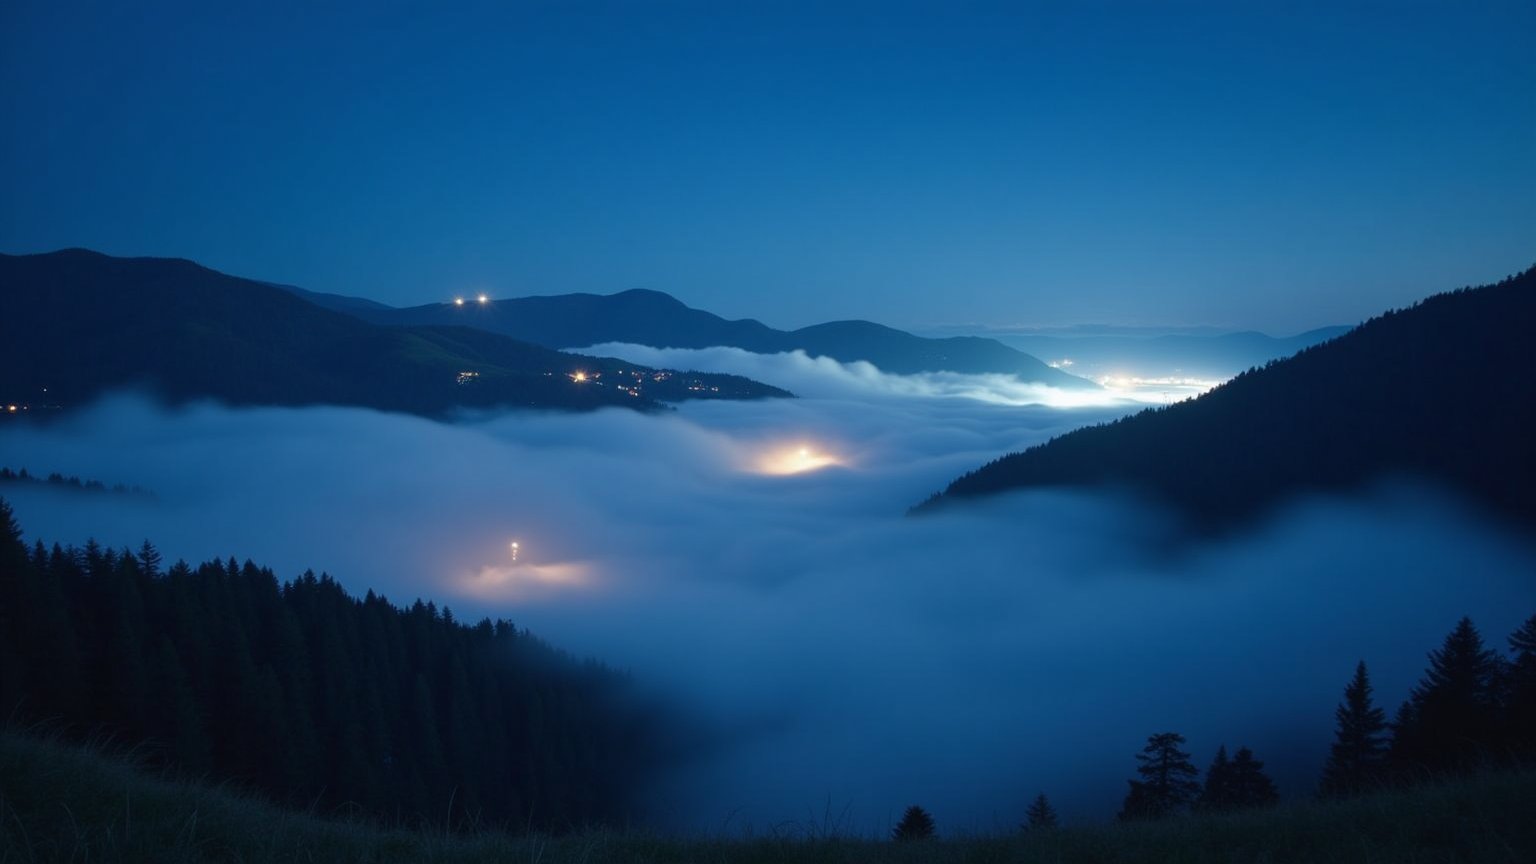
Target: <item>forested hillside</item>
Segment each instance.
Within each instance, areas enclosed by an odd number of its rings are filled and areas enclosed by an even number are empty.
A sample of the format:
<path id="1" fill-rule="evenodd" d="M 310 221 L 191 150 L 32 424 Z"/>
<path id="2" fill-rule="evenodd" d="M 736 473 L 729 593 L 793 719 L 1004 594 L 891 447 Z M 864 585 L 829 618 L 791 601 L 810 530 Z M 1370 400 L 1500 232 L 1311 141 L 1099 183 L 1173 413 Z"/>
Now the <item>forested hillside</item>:
<path id="1" fill-rule="evenodd" d="M 627 677 L 594 662 L 579 662 L 505 621 L 458 622 L 447 609 L 418 601 L 403 609 L 378 596 L 352 597 L 330 578 L 307 573 L 288 583 L 248 560 L 164 565 L 148 543 L 135 555 L 99 548 L 26 547 L 8 506 L 0 499 L 0 715 L 15 724 L 40 721 L 71 734 L 133 743 L 153 761 L 193 775 L 232 781 L 295 807 L 350 808 L 393 822 L 436 821 L 455 811 L 470 822 L 552 830 L 623 821 L 631 815 L 637 786 L 656 754 L 653 718 L 632 701 Z"/>
<path id="2" fill-rule="evenodd" d="M 1201 528 L 1219 528 L 1240 522 L 1297 493 L 1349 490 L 1378 479 L 1396 477 L 1432 481 L 1449 486 L 1529 527 L 1536 527 L 1536 386 L 1536 269 L 1492 285 L 1445 293 L 1374 319 L 1336 339 L 1246 373 L 1197 399 L 1069 433 L 1020 453 L 1010 454 L 957 479 L 918 510 L 1015 489 L 1054 486 L 1122 486 L 1174 505 Z"/>

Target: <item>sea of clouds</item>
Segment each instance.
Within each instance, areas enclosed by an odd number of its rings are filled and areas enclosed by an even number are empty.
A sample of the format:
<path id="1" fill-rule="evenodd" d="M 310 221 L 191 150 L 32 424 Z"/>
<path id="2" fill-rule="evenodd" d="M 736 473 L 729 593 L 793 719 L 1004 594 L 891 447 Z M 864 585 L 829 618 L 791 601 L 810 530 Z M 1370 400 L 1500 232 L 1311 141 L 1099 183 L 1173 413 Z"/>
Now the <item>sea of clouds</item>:
<path id="1" fill-rule="evenodd" d="M 357 594 L 371 588 L 398 602 L 430 597 L 462 618 L 504 616 L 562 647 L 631 670 L 641 686 L 674 702 L 692 718 L 685 755 L 655 786 L 651 815 L 659 826 L 684 830 L 791 830 L 833 822 L 844 831 L 883 833 L 908 803 L 928 807 L 944 831 L 1007 829 L 1041 790 L 1073 821 L 1111 817 L 1147 734 L 1180 730 L 1203 768 L 1219 744 L 1253 747 L 1288 795 L 1309 793 L 1331 737 L 1333 708 L 1358 659 L 1367 661 L 1389 712 L 1423 670 L 1424 656 L 1465 613 L 1497 642 L 1536 610 L 1536 551 L 1429 489 L 1383 486 L 1349 499 L 1299 500 L 1265 523 L 1223 541 L 1180 543 L 1171 517 L 1153 505 L 1089 492 L 1035 491 L 914 519 L 905 510 L 958 475 L 1004 453 L 1139 407 L 1121 398 L 1070 399 L 993 376 L 892 376 L 863 365 L 716 349 L 686 355 L 622 350 L 630 360 L 746 374 L 795 391 L 802 399 L 683 404 L 677 412 L 513 413 L 471 415 L 449 424 L 352 408 L 234 409 L 205 403 L 173 409 L 121 394 L 50 425 L 0 427 L 0 464 L 148 487 L 154 500 L 14 484 L 3 488 L 30 539 L 134 547 L 148 537 L 171 559 L 250 558 L 291 579 L 308 568 L 329 572 Z"/>

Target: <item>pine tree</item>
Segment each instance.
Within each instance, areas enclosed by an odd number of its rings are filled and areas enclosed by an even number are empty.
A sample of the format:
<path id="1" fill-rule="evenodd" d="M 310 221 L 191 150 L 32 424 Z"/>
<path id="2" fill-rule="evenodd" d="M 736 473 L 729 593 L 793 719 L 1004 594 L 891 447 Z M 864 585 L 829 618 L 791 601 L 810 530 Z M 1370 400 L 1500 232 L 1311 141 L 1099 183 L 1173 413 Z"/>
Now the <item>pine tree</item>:
<path id="1" fill-rule="evenodd" d="M 1335 713 L 1337 724 L 1336 733 L 1320 786 L 1322 794 L 1333 796 L 1354 794 L 1369 788 L 1380 781 L 1386 764 L 1385 738 L 1387 729 L 1384 710 L 1372 704 L 1372 691 L 1366 664 L 1360 660 L 1353 678 L 1344 691 L 1344 701 L 1339 704 Z"/>
<path id="2" fill-rule="evenodd" d="M 1234 798 L 1232 768 L 1224 743 L 1219 748 L 1217 753 L 1206 773 L 1205 784 L 1195 805 L 1201 810 L 1220 811 L 1231 809 Z"/>
<path id="3" fill-rule="evenodd" d="M 1057 814 L 1045 794 L 1041 792 L 1026 811 L 1026 821 L 1024 828 L 1029 831 L 1034 832 L 1052 830 L 1059 826 Z"/>
<path id="4" fill-rule="evenodd" d="M 1506 734 L 1512 748 L 1518 753 L 1528 756 L 1536 753 L 1536 615 L 1535 614 L 1508 638 L 1512 659 L 1507 665 L 1507 683 Z"/>
<path id="5" fill-rule="evenodd" d="M 1498 697 L 1503 660 L 1494 652 L 1486 649 L 1472 621 L 1464 616 L 1439 649 L 1430 653 L 1430 666 L 1398 716 L 1390 757 L 1400 771 L 1469 769 L 1486 760 L 1497 743 L 1500 709 Z"/>
<path id="6" fill-rule="evenodd" d="M 1230 809 L 1238 810 L 1272 806 L 1280 799 L 1273 781 L 1263 772 L 1263 763 L 1256 759 L 1250 748 L 1242 747 L 1235 753 L 1230 764 L 1230 778 L 1228 782 Z"/>
<path id="7" fill-rule="evenodd" d="M 0 497 L 0 717 L 6 717 L 22 700 L 25 692 L 22 683 L 25 672 L 22 646 L 18 643 L 21 636 L 22 624 L 18 619 L 24 608 L 23 579 L 28 578 L 31 567 L 21 529 L 8 503 Z"/>
<path id="8" fill-rule="evenodd" d="M 158 577 L 161 571 L 162 557 L 152 544 L 146 538 L 137 554 L 137 558 L 140 568 L 147 577 Z"/>
<path id="9" fill-rule="evenodd" d="M 1136 821 L 1160 818 L 1166 814 L 1160 802 L 1150 790 L 1146 783 L 1135 780 L 1129 780 L 1127 793 L 1117 817 L 1121 821 Z"/>
<path id="10" fill-rule="evenodd" d="M 895 827 L 893 831 L 893 839 L 897 841 L 913 841 L 929 839 L 935 835 L 935 825 L 931 816 L 921 806 L 911 805 L 905 812 L 901 820 Z"/>
<path id="11" fill-rule="evenodd" d="M 1231 759 L 1227 758 L 1226 747 L 1221 746 L 1207 774 L 1205 784 L 1197 804 L 1198 809 L 1214 812 L 1228 812 L 1272 805 L 1278 801 L 1278 793 L 1272 781 L 1263 771 L 1263 763 L 1255 759 L 1251 750 L 1245 747 L 1239 749 Z"/>
<path id="12" fill-rule="evenodd" d="M 1184 736 L 1171 732 L 1152 734 L 1143 750 L 1136 757 L 1140 764 L 1137 769 L 1143 780 L 1130 782 L 1130 788 L 1119 818 L 1128 820 L 1134 819 L 1160 818 L 1186 808 L 1202 789 L 1196 778 L 1199 773 L 1190 761 L 1189 754 L 1179 749 L 1185 742 Z"/>

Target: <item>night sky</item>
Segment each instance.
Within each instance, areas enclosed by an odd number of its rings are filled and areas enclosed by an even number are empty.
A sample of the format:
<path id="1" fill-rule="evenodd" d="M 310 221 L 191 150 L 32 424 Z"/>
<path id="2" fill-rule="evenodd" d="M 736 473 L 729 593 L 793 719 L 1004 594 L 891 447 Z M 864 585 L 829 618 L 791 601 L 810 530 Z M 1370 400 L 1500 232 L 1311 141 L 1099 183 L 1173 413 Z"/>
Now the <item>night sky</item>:
<path id="1" fill-rule="evenodd" d="M 729 317 L 754 316 L 780 327 L 858 316 L 900 325 L 1204 324 L 1282 332 L 1355 321 L 1438 290 L 1496 279 L 1536 262 L 1536 4 L 1479 2 L 1346 4 L 954 3 L 498 3 L 446 13 L 425 4 L 342 4 L 108 3 L 8 0 L 0 11 L 0 251 L 19 254 L 81 245 L 113 254 L 187 257 L 228 272 L 409 305 L 482 289 L 498 296 L 653 287 Z"/>

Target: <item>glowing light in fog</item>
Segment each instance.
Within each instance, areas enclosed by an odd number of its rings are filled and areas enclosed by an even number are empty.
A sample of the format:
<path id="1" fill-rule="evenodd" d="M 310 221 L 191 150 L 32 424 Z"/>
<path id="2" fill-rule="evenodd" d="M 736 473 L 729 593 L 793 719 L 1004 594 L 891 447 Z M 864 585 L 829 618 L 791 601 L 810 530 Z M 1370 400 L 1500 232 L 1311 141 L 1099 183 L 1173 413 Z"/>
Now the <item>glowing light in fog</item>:
<path id="1" fill-rule="evenodd" d="M 564 591 L 583 588 L 592 584 L 592 573 L 589 565 L 578 560 L 545 564 L 522 562 L 507 566 L 487 566 L 457 579 L 460 593 L 484 599 L 507 600 L 532 600 L 556 595 Z"/>
<path id="2" fill-rule="evenodd" d="M 779 447 L 760 454 L 752 466 L 757 473 L 773 475 L 790 475 L 810 472 L 833 466 L 846 464 L 841 458 L 834 454 L 817 450 L 813 445 L 802 444 L 786 447 Z"/>

